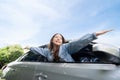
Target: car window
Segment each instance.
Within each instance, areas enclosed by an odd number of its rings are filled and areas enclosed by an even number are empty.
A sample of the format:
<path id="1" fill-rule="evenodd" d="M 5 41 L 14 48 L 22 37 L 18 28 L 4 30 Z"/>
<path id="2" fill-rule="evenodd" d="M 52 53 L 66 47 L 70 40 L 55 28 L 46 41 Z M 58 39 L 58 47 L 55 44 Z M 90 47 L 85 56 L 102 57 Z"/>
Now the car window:
<path id="1" fill-rule="evenodd" d="M 45 57 L 39 54 L 36 54 L 30 51 L 28 52 L 27 52 L 25 56 L 21 59 L 21 61 L 34 62 L 46 62 L 47 60 Z"/>
<path id="2" fill-rule="evenodd" d="M 72 55 L 71 54 L 72 58 L 76 61 L 74 63 L 78 62 L 76 63 L 80 62 L 78 63 L 89 62 L 93 62 L 91 63 L 96 62 L 97 62 L 98 64 L 99 60 L 96 56 L 93 55 L 92 49 L 92 45 L 89 45 L 87 46 L 76 53 Z M 24 55 L 20 61 L 29 62 L 48 62 L 47 58 L 46 58 L 43 56 L 39 54 L 34 53 L 31 51 L 28 52 Z M 64 63 L 65 63 L 65 62 L 64 61 Z"/>
<path id="3" fill-rule="evenodd" d="M 83 48 L 79 51 L 71 55 L 72 57 L 75 61 L 75 62 L 84 63 L 82 62 L 87 62 L 90 63 L 88 62 L 93 63 L 100 63 L 100 59 L 96 56 L 94 54 L 92 50 L 92 45 L 87 45 L 87 46 Z"/>
<path id="4" fill-rule="evenodd" d="M 117 63 L 118 64 L 119 63 L 120 65 L 120 62 L 117 61 L 120 60 L 115 57 L 114 58 L 114 62 L 110 60 L 103 60 L 100 56 L 100 55 L 96 55 L 99 52 L 95 52 L 97 53 L 95 54 L 95 53 L 94 51 L 93 53 L 92 46 L 94 46 L 90 44 L 88 45 L 79 51 L 71 55 L 75 62 L 74 61 L 74 63 L 78 62 L 76 63 Z M 30 62 L 51 62 L 47 60 L 47 58 L 39 54 L 34 53 L 30 51 L 28 52 L 20 59 L 19 60 L 19 61 Z M 105 54 L 102 52 L 100 52 L 100 54 L 104 54 L 101 56 L 104 56 L 104 58 L 106 54 Z M 41 47 L 43 48 L 47 46 L 45 45 L 43 46 Z M 113 61 L 113 57 L 112 55 L 112 59 Z M 66 62 L 61 62 L 64 63 Z M 66 63 L 68 63 L 67 61 Z M 116 61 L 118 62 L 115 62 Z"/>

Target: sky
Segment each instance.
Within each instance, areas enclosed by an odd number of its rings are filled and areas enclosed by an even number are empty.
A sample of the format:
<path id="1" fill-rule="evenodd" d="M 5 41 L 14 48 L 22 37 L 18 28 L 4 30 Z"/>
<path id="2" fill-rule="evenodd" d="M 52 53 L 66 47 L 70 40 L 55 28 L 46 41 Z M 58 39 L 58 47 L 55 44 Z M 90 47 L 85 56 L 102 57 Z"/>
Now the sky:
<path id="1" fill-rule="evenodd" d="M 81 37 L 88 33 L 93 33 L 97 31 L 104 30 L 113 29 L 113 31 L 104 35 L 99 36 L 97 40 L 94 41 L 97 42 L 114 45 L 120 47 L 120 36 L 119 38 L 120 32 L 120 0 L 0 0 L 0 47 L 2 47 L 13 44 L 19 44 L 23 46 L 23 47 L 28 46 L 38 46 L 49 43 L 50 40 L 52 36 L 56 33 L 60 33 L 68 40 L 73 40 Z"/>

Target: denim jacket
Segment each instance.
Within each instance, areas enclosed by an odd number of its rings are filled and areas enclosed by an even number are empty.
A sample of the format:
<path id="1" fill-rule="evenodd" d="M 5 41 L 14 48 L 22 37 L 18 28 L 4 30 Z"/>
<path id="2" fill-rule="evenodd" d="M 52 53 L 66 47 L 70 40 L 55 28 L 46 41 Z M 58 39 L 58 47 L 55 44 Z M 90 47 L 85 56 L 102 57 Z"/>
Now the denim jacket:
<path id="1" fill-rule="evenodd" d="M 96 36 L 93 32 L 92 34 L 87 34 L 79 39 L 77 40 L 72 41 L 68 43 L 66 43 L 61 45 L 60 48 L 58 56 L 59 56 L 61 61 L 70 62 L 74 62 L 73 57 L 72 59 L 71 54 L 75 54 L 74 53 L 79 51 L 81 49 L 86 46 L 92 41 L 98 38 Z M 49 60 L 47 61 L 53 61 L 53 55 L 49 49 L 47 48 L 32 47 L 29 49 L 33 52 L 38 53 L 44 56 Z"/>

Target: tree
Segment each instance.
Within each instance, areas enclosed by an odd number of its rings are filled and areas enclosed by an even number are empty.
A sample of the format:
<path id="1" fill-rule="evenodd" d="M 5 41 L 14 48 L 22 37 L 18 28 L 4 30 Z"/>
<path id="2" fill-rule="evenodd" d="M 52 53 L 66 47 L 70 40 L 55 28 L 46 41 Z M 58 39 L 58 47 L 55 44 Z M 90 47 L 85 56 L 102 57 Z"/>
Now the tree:
<path id="1" fill-rule="evenodd" d="M 17 45 L 10 45 L 6 47 L 0 49 L 0 68 L 4 65 L 15 60 L 24 53 L 22 47 L 20 45 L 16 44 Z"/>

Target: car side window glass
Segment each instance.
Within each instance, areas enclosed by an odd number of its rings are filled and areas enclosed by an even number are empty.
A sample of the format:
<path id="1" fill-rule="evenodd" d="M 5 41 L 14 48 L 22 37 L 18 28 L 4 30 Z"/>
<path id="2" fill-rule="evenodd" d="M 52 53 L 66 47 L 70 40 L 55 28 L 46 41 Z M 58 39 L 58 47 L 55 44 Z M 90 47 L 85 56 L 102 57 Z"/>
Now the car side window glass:
<path id="1" fill-rule="evenodd" d="M 47 60 L 45 57 L 39 54 L 36 54 L 30 51 L 28 52 L 27 52 L 25 56 L 21 59 L 21 61 L 28 62 L 46 62 Z"/>

